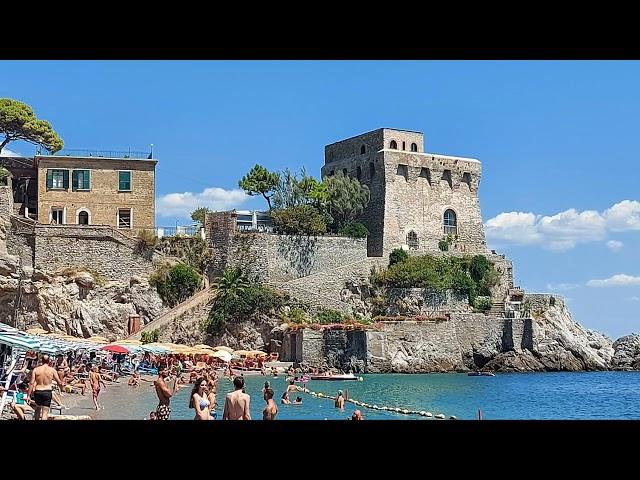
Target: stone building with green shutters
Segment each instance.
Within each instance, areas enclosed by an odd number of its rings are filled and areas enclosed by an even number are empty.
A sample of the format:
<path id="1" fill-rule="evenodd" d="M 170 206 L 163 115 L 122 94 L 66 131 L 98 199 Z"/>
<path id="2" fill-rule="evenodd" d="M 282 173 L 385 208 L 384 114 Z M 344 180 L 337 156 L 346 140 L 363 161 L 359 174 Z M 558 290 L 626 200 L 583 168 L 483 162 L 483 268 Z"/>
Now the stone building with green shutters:
<path id="1" fill-rule="evenodd" d="M 112 158 L 101 157 L 37 156 L 34 161 L 37 171 L 37 221 L 42 224 L 75 225 L 107 225 L 134 233 L 144 229 L 153 229 L 155 225 L 155 174 L 156 160 Z"/>

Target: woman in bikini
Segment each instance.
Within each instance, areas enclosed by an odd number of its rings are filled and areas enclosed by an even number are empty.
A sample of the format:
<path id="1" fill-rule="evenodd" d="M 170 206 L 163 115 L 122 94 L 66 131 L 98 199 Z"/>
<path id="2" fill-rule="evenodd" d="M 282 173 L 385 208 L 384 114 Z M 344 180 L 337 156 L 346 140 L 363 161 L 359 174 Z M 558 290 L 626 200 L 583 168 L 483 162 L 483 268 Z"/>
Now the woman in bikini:
<path id="1" fill-rule="evenodd" d="M 206 391 L 207 387 L 207 380 L 203 377 L 199 377 L 192 390 L 190 398 L 189 408 L 193 408 L 197 411 L 194 420 L 208 420 L 212 419 L 210 413 L 210 401 L 208 400 Z"/>

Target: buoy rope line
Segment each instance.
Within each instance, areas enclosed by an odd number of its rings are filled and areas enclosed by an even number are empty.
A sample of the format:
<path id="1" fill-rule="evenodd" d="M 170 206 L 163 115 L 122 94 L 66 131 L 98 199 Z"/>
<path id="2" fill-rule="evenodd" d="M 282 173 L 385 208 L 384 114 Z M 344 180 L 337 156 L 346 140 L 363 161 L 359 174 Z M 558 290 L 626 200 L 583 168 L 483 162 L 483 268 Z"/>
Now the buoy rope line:
<path id="1" fill-rule="evenodd" d="M 351 399 L 345 399 L 345 402 L 349 402 L 360 407 L 372 409 L 374 410 L 385 411 L 407 415 L 417 415 L 430 418 L 439 419 L 446 419 L 446 416 L 442 413 L 434 415 L 432 412 L 403 409 L 396 407 L 388 407 L 368 404 L 357 400 Z M 331 399 L 334 400 L 338 397 L 327 395 L 321 392 L 316 392 L 312 391 L 307 388 L 297 390 L 306 393 L 314 397 Z M 458 417 L 450 416 L 449 419 L 455 420 Z"/>

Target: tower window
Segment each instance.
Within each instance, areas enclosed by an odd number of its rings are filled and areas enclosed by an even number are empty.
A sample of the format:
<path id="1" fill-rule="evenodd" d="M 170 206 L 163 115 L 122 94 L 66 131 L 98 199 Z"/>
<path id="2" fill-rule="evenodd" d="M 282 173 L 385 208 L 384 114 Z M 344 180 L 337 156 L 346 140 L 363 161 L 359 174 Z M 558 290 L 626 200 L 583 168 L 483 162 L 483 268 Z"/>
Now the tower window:
<path id="1" fill-rule="evenodd" d="M 471 187 L 471 177 L 469 172 L 464 172 L 462 178 L 461 182 L 467 184 L 467 185 L 469 188 L 470 191 Z"/>
<path id="2" fill-rule="evenodd" d="M 407 235 L 406 239 L 408 247 L 413 250 L 417 250 L 419 245 L 418 240 L 417 234 L 413 231 L 410 231 Z"/>
<path id="3" fill-rule="evenodd" d="M 413 152 L 417 152 L 418 150 L 417 144 L 416 143 L 412 143 L 411 146 L 411 151 Z"/>
<path id="4" fill-rule="evenodd" d="M 451 170 L 444 170 L 441 179 L 441 181 L 446 181 L 450 188 L 452 188 L 452 183 Z"/>
<path id="5" fill-rule="evenodd" d="M 361 154 L 365 154 L 366 150 L 366 149 L 365 145 L 362 145 L 360 151 Z"/>
<path id="6" fill-rule="evenodd" d="M 447 235 L 451 234 L 453 235 L 457 235 L 457 220 L 455 212 L 451 209 L 447 209 L 444 213 L 443 218 L 444 230 L 444 234 Z"/>
<path id="7" fill-rule="evenodd" d="M 397 142 L 395 140 L 391 140 L 389 147 L 391 149 L 395 149 L 399 148 L 397 146 Z"/>
<path id="8" fill-rule="evenodd" d="M 356 176 L 359 181 L 361 180 L 362 172 L 362 170 L 360 166 L 357 166 L 356 172 Z"/>
<path id="9" fill-rule="evenodd" d="M 431 184 L 431 173 L 429 169 L 425 167 L 422 167 L 420 171 L 419 177 L 422 178 L 426 179 L 430 186 Z"/>
<path id="10" fill-rule="evenodd" d="M 373 162 L 370 162 L 369 165 L 369 175 L 371 179 L 375 177 L 375 167 Z"/>
<path id="11" fill-rule="evenodd" d="M 406 150 L 406 143 L 404 140 L 402 143 L 402 149 L 403 151 Z"/>
<path id="12" fill-rule="evenodd" d="M 408 181 L 408 166 L 406 165 L 399 164 L 397 168 L 397 175 L 402 176 L 404 177 L 405 181 Z"/>

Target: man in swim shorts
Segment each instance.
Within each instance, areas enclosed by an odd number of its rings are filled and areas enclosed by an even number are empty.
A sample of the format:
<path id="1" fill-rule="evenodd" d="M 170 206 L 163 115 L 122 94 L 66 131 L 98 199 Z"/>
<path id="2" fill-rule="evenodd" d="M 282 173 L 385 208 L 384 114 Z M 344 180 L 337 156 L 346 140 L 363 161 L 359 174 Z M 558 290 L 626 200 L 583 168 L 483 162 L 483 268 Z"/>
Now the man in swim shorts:
<path id="1" fill-rule="evenodd" d="M 50 366 L 50 357 L 45 354 L 42 358 L 42 365 L 38 366 L 32 372 L 28 397 L 32 398 L 36 405 L 34 420 L 47 420 L 52 398 L 52 383 L 54 379 L 59 386 L 63 384 L 56 370 Z"/>
<path id="2" fill-rule="evenodd" d="M 174 382 L 173 391 L 167 386 L 165 379 L 169 373 L 166 367 L 160 367 L 158 373 L 158 378 L 154 383 L 154 384 L 159 401 L 156 411 L 156 420 L 169 420 L 171 412 L 170 403 L 171 398 L 175 392 L 178 378 L 177 375 Z"/>

